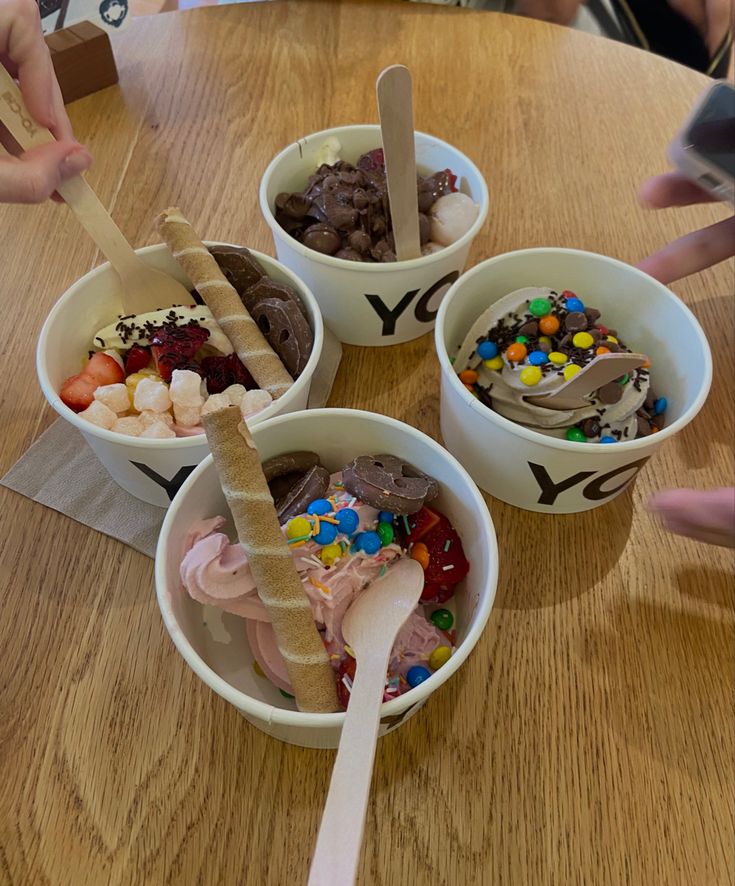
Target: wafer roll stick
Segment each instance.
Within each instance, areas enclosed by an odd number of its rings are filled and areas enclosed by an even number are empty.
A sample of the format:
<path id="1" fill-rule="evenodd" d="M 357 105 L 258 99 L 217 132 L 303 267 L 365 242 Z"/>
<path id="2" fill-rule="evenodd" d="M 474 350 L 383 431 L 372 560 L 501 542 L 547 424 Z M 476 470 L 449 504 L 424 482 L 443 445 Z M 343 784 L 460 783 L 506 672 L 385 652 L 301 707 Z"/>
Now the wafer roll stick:
<path id="1" fill-rule="evenodd" d="M 260 596 L 271 618 L 278 647 L 284 659 L 299 710 L 313 712 L 332 712 L 338 710 L 335 677 L 326 650 L 315 624 L 310 604 L 294 565 L 291 552 L 280 528 L 275 508 L 262 468 L 259 454 L 237 407 L 232 406 L 203 416 L 203 423 L 223 491 L 233 516 L 240 543 L 247 554 L 251 571 Z"/>
<path id="2" fill-rule="evenodd" d="M 157 219 L 157 228 L 173 255 L 179 262 L 202 297 L 232 345 L 239 358 L 251 374 L 259 387 L 268 391 L 275 400 L 286 392 L 293 384 L 293 380 L 280 359 L 266 340 L 234 288 L 227 280 L 214 259 L 177 207 L 166 209 Z"/>

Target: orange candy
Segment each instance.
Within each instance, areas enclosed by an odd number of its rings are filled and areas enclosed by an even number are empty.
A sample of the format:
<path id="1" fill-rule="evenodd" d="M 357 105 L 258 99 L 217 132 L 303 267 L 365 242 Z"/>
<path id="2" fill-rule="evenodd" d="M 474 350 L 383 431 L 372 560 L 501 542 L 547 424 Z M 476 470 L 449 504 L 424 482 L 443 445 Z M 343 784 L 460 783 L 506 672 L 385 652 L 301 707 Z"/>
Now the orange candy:
<path id="1" fill-rule="evenodd" d="M 596 355 L 601 355 L 610 353 L 610 349 L 606 347 L 602 346 L 601 346 L 596 349 Z"/>
<path id="2" fill-rule="evenodd" d="M 459 373 L 459 377 L 462 382 L 466 385 L 472 385 L 478 381 L 478 374 L 475 370 L 468 369 Z"/>
<path id="3" fill-rule="evenodd" d="M 425 571 L 428 566 L 430 559 L 428 548 L 423 542 L 417 542 L 411 549 L 410 557 L 419 563 Z"/>
<path id="4" fill-rule="evenodd" d="M 556 333 L 560 326 L 560 321 L 555 315 L 547 315 L 539 320 L 539 330 L 545 335 L 552 335 Z"/>
<path id="5" fill-rule="evenodd" d="M 527 349 L 524 344 L 516 342 L 508 347 L 506 354 L 508 360 L 515 363 L 523 361 L 527 355 Z"/>
<path id="6" fill-rule="evenodd" d="M 646 360 L 641 366 L 641 368 L 645 369 L 649 369 L 651 366 L 651 365 L 650 361 Z"/>

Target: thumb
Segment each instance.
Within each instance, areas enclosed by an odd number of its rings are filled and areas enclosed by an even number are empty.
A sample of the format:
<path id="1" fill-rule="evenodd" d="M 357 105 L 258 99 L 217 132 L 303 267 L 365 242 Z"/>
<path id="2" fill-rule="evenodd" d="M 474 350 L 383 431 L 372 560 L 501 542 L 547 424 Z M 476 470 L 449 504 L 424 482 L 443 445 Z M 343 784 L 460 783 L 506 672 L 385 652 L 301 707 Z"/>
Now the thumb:
<path id="1" fill-rule="evenodd" d="M 0 157 L 0 202 L 23 203 L 39 203 L 47 199 L 63 181 L 81 173 L 91 165 L 92 157 L 84 147 L 69 141 L 55 141 L 30 150 L 18 157 Z"/>

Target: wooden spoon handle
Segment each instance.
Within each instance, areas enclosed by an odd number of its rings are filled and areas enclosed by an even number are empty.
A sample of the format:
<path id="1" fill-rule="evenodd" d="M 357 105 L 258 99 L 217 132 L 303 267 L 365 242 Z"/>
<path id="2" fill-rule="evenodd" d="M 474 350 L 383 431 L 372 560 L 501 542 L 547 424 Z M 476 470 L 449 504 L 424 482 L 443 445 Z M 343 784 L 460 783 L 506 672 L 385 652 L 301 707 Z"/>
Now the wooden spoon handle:
<path id="1" fill-rule="evenodd" d="M 309 875 L 308 886 L 349 886 L 355 882 L 359 862 L 379 727 L 384 684 L 390 649 L 383 660 L 376 661 L 374 657 L 367 657 L 358 665 L 344 724 Z"/>
<path id="2" fill-rule="evenodd" d="M 59 185 L 58 191 L 105 257 L 124 279 L 140 269 L 140 260 L 90 186 L 81 176 L 76 176 Z M 19 88 L 4 66 L 0 63 L 0 120 L 24 151 L 52 142 L 54 138 L 50 131 L 35 122 L 27 109 Z"/>
<path id="3" fill-rule="evenodd" d="M 405 66 L 394 65 L 387 68 L 379 75 L 376 86 L 391 214 L 397 259 L 401 261 L 421 257 L 419 229 L 415 143 L 413 120 L 411 74 Z"/>

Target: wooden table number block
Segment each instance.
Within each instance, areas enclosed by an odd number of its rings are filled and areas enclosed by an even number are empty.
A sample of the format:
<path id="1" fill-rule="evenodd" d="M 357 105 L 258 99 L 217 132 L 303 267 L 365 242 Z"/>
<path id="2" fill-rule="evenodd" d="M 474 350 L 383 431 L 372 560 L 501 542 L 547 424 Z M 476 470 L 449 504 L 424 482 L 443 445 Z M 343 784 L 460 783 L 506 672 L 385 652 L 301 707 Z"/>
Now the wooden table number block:
<path id="1" fill-rule="evenodd" d="M 118 82 L 118 74 L 108 34 L 100 28 L 90 22 L 81 22 L 50 34 L 45 37 L 50 52 L 65 104 L 81 98 Z"/>

